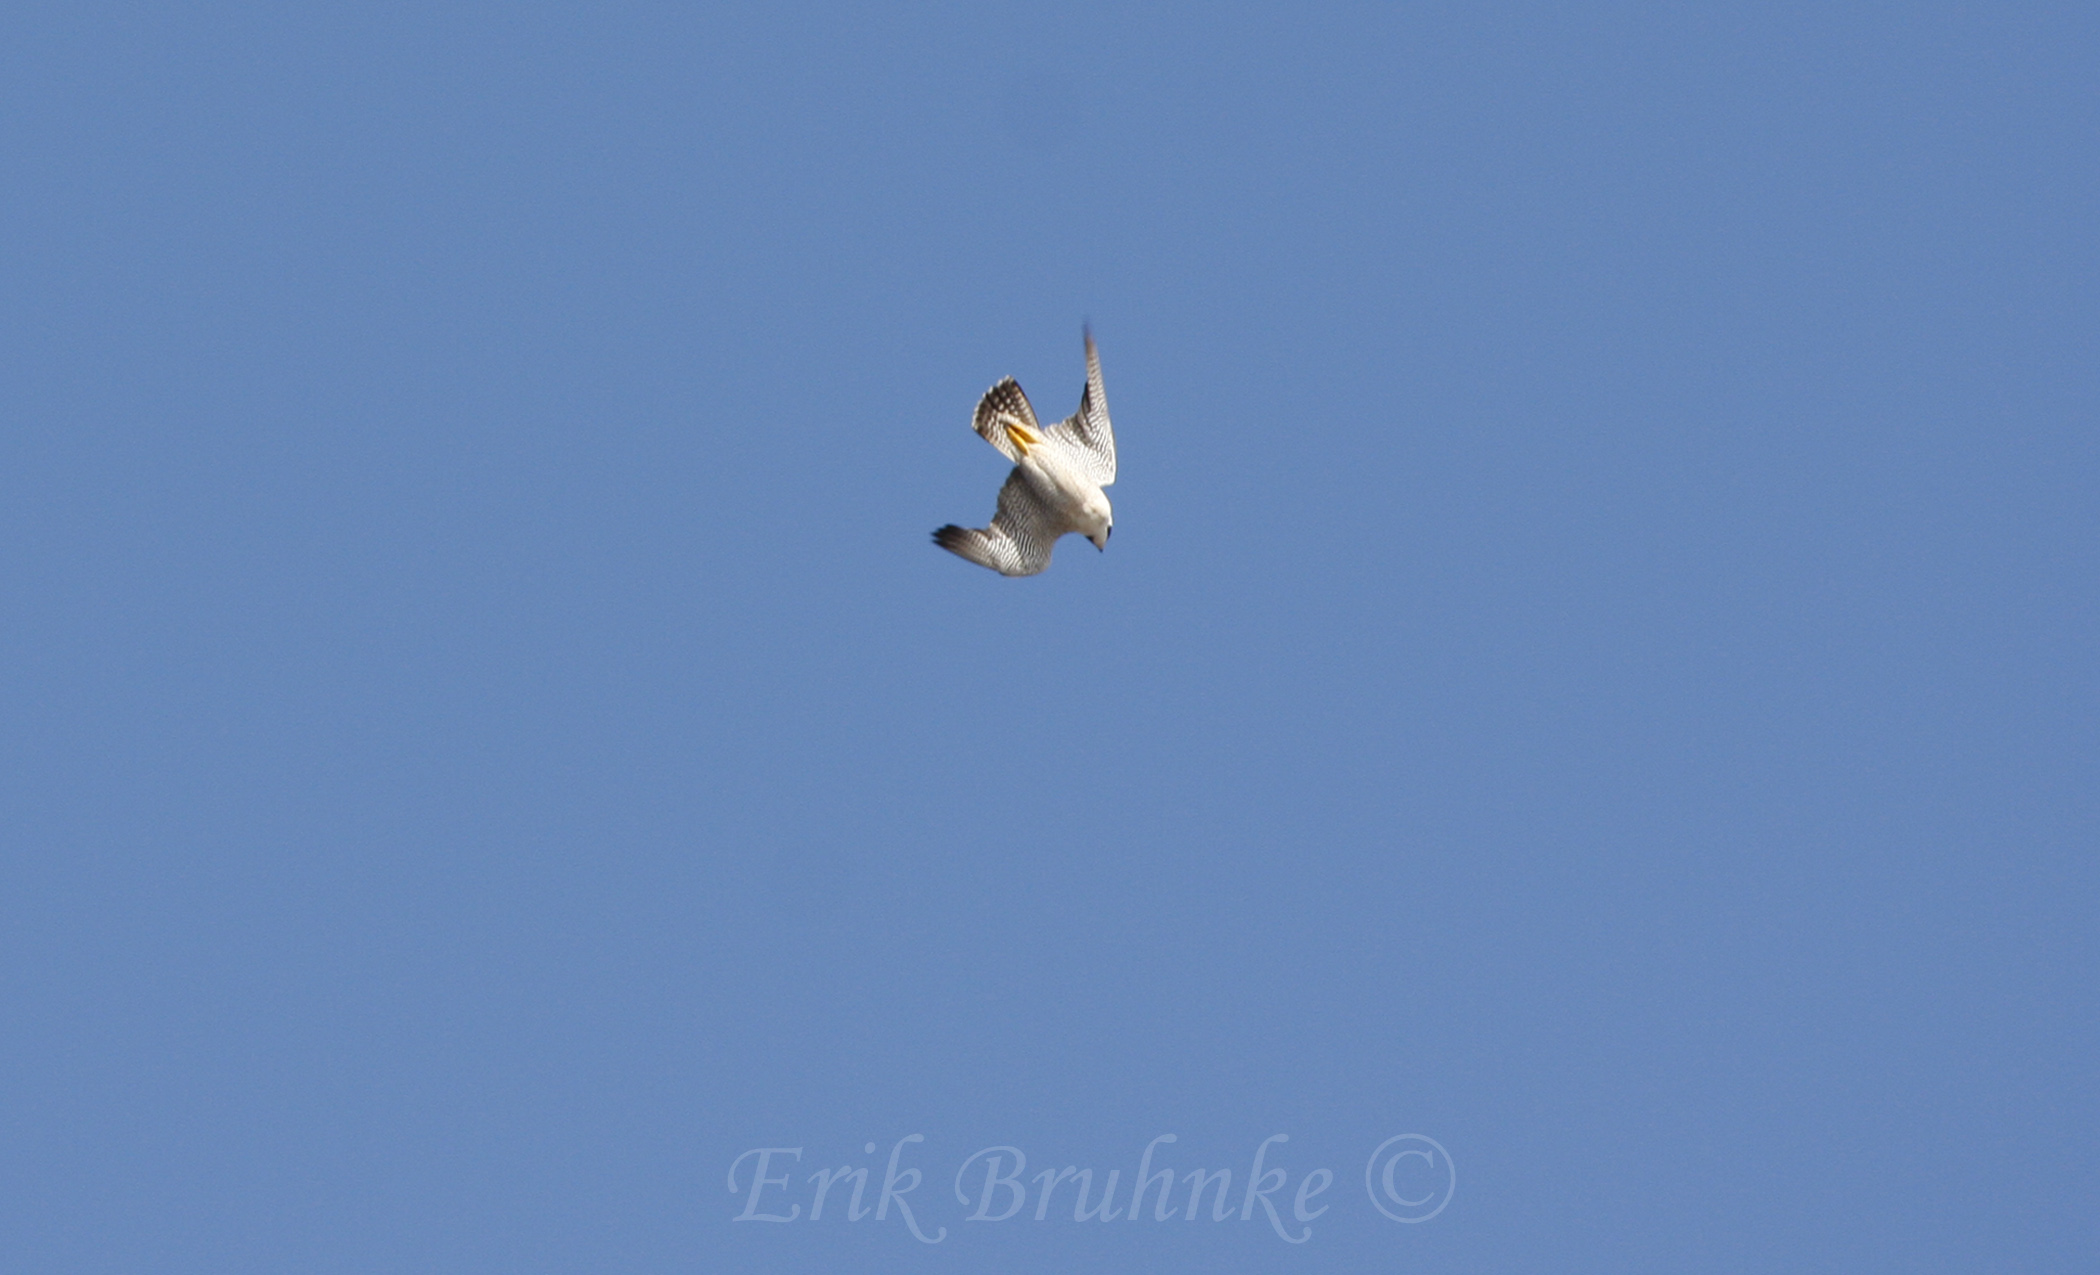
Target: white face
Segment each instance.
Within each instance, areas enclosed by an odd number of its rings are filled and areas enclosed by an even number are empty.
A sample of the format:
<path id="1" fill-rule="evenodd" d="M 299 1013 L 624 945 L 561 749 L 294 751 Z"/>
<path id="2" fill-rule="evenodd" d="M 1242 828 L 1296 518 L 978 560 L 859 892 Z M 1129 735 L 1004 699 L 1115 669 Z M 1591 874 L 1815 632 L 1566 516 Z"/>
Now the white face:
<path id="1" fill-rule="evenodd" d="M 1094 526 L 1089 532 L 1087 538 L 1096 545 L 1097 549 L 1104 550 L 1112 531 L 1112 511 L 1104 495 L 1089 503 L 1086 512 L 1094 521 Z"/>

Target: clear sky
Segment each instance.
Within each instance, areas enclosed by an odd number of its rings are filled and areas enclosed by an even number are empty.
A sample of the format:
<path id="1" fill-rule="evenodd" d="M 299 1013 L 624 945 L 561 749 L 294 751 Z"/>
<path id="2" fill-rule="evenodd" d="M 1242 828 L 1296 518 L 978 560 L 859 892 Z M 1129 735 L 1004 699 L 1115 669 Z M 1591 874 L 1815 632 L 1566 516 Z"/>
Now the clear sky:
<path id="1" fill-rule="evenodd" d="M 2089 1271 L 2100 1265 L 2096 994 L 2100 396 L 2100 11 L 2089 4 L 1466 5 L 14 6 L 0 31 L 0 1266 L 25 1271 Z M 987 518 L 1005 465 L 968 427 L 982 389 L 1013 373 L 1050 420 L 1077 404 L 1083 321 L 1098 335 L 1122 458 L 1108 552 L 1068 538 L 1046 576 L 1008 581 L 936 550 L 929 531 Z M 1121 1211 L 1149 1144 L 1176 1215 L 1075 1220 L 1076 1168 Z M 1231 1169 L 1229 1215 L 1182 1216 L 1189 1173 Z M 815 1222 L 812 1174 L 869 1168 L 858 1222 L 843 1177 Z M 1397 1224 L 1373 1206 L 1385 1170 L 1392 1200 L 1444 1197 L 1437 1217 Z"/>

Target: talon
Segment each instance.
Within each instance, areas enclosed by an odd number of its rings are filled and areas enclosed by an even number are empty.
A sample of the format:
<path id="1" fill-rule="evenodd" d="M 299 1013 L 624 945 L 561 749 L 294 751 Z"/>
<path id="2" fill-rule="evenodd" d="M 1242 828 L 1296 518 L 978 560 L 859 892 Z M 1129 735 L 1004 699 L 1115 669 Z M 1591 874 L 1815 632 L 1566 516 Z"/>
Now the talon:
<path id="1" fill-rule="evenodd" d="M 1000 413 L 998 419 L 1004 425 L 1007 435 L 1021 456 L 1025 458 L 1031 448 L 1042 441 L 1040 434 L 1026 425 L 1017 417 L 1009 413 Z"/>

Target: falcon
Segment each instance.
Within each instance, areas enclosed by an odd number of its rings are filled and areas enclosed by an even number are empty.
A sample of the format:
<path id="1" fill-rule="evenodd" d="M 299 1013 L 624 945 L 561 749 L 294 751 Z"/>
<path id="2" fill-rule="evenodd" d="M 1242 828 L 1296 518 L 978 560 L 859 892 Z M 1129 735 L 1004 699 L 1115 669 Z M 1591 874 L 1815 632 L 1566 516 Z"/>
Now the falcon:
<path id="1" fill-rule="evenodd" d="M 935 545 L 1009 577 L 1039 574 L 1049 566 L 1054 544 L 1064 534 L 1076 531 L 1104 551 L 1112 530 L 1112 509 L 1103 489 L 1116 480 L 1116 452 L 1095 344 L 1089 331 L 1084 333 L 1087 376 L 1077 413 L 1048 429 L 1041 428 L 1025 394 L 1012 377 L 1003 378 L 983 395 L 972 420 L 975 431 L 1015 465 L 999 492 L 997 510 L 988 528 L 971 529 L 949 524 L 932 533 Z"/>

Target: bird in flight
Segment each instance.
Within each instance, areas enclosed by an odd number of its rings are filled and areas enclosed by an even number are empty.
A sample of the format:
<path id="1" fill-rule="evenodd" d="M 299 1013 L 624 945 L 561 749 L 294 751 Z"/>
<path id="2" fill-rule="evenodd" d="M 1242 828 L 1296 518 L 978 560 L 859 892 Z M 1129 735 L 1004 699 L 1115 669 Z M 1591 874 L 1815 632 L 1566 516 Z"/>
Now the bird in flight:
<path id="1" fill-rule="evenodd" d="M 1011 376 L 1003 379 L 985 393 L 972 419 L 976 432 L 1015 464 L 999 493 L 996 513 L 987 529 L 970 529 L 951 524 L 933 532 L 934 544 L 1007 576 L 1037 575 L 1048 567 L 1055 541 L 1068 532 L 1078 532 L 1104 551 L 1112 530 L 1112 509 L 1103 489 L 1116 480 L 1116 454 L 1096 347 L 1089 331 L 1084 334 L 1087 376 L 1077 413 L 1046 430 L 1040 427 L 1025 394 Z"/>

